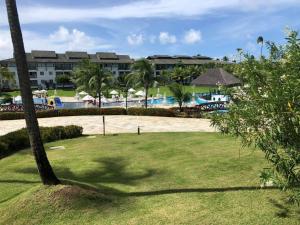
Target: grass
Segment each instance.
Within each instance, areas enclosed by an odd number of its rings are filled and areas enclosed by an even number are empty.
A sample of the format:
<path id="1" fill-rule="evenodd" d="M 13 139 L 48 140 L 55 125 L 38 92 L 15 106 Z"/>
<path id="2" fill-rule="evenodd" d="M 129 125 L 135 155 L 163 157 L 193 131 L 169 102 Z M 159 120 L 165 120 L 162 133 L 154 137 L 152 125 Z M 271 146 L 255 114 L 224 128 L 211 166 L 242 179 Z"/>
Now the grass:
<path id="1" fill-rule="evenodd" d="M 76 93 L 75 90 L 71 89 L 57 89 L 57 95 L 63 97 L 74 97 Z M 0 97 L 7 95 L 13 97 L 13 96 L 15 97 L 19 95 L 20 95 L 20 91 L 14 91 L 10 92 L 0 93 Z M 54 95 L 54 90 L 49 90 L 48 93 L 49 97 L 50 96 Z"/>
<path id="2" fill-rule="evenodd" d="M 61 97 L 74 97 L 76 93 L 76 91 L 71 89 L 57 89 L 57 95 Z M 213 88 L 205 87 L 197 87 L 193 88 L 192 86 L 186 86 L 186 90 L 192 93 L 194 91 L 196 92 L 194 93 L 208 92 L 208 91 Z M 161 87 L 160 88 L 160 94 L 168 96 L 172 96 L 172 94 L 167 86 L 163 86 Z M 0 91 L 0 97 L 9 96 L 16 96 L 20 95 L 20 91 L 12 91 L 14 92 L 9 92 L 1 93 Z M 157 88 L 151 88 L 149 91 L 149 96 L 151 95 L 156 96 L 157 92 Z M 54 95 L 54 90 L 49 90 L 48 93 L 49 97 L 50 96 Z M 142 90 L 142 88 L 137 88 L 137 90 Z"/>
<path id="3" fill-rule="evenodd" d="M 215 88 L 207 87 L 197 87 L 189 86 L 185 86 L 186 91 L 190 92 L 191 93 L 195 92 L 196 93 L 210 92 L 208 91 L 214 89 Z M 172 94 L 167 86 L 164 86 L 160 87 L 160 94 L 162 95 L 166 94 L 166 96 L 170 96 L 174 95 Z M 157 88 L 151 88 L 149 91 L 149 95 L 151 95 L 156 96 L 157 94 Z"/>
<path id="4" fill-rule="evenodd" d="M 47 152 L 56 173 L 66 184 L 78 184 L 74 186 L 66 185 L 61 185 L 54 187 L 45 187 L 41 185 L 31 152 L 27 149 L 9 157 L 0 160 L 0 218 L 1 224 L 179 224 L 224 224 L 273 225 L 300 224 L 299 208 L 286 204 L 284 200 L 288 195 L 276 189 L 259 189 L 259 171 L 268 165 L 261 152 L 243 148 L 239 159 L 240 145 L 235 139 L 213 133 L 150 133 L 139 136 L 132 134 L 125 134 L 114 136 L 98 136 L 94 139 L 83 138 L 62 141 L 46 144 Z M 62 146 L 66 146 L 66 150 L 49 150 L 49 146 Z"/>

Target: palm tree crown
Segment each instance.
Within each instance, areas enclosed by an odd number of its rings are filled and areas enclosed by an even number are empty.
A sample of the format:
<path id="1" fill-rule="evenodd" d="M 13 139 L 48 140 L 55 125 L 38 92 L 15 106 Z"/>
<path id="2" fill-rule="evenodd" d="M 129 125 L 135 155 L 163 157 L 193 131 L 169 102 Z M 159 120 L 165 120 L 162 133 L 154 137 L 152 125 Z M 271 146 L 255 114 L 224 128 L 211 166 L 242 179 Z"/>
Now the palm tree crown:
<path id="1" fill-rule="evenodd" d="M 176 101 L 179 105 L 180 111 L 182 111 L 182 105 L 184 102 L 188 102 L 190 101 L 192 97 L 191 93 L 190 93 L 186 91 L 185 90 L 183 85 L 176 83 L 171 83 L 173 84 L 169 85 L 169 88 L 173 95 Z"/>
<path id="2" fill-rule="evenodd" d="M 156 80 L 156 78 L 154 74 L 154 70 L 153 66 L 150 62 L 150 61 L 144 58 L 143 58 L 136 61 L 135 62 L 132 66 L 132 73 L 129 74 L 129 79 L 131 82 L 136 84 L 136 86 L 140 86 L 144 87 L 145 91 L 145 108 L 147 108 L 148 92 L 149 88 L 153 86 Z"/>
<path id="3" fill-rule="evenodd" d="M 107 70 L 103 69 L 102 65 L 99 65 L 95 63 L 93 63 L 89 60 L 83 60 L 80 64 L 75 70 L 73 74 L 73 80 L 76 85 L 78 90 L 83 90 L 91 92 L 95 95 L 95 97 L 99 96 L 99 106 L 101 109 L 101 91 L 112 82 L 113 77 L 111 73 Z"/>

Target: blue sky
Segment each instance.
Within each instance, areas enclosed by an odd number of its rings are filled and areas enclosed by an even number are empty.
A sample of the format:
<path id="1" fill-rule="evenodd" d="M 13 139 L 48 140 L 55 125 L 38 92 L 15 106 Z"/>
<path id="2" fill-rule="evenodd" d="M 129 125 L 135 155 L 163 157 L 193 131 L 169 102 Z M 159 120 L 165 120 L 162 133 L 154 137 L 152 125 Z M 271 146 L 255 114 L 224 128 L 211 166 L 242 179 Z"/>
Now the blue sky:
<path id="1" fill-rule="evenodd" d="M 282 43 L 284 39 L 284 31 L 286 26 L 300 31 L 300 0 L 199 0 L 187 0 L 183 1 L 173 0 L 81 0 L 74 1 L 68 0 L 17 0 L 25 45 L 27 52 L 33 49 L 46 50 L 54 50 L 58 52 L 63 52 L 67 50 L 75 50 L 92 52 L 103 51 L 113 51 L 123 54 L 129 54 L 135 58 L 156 54 L 187 55 L 194 55 L 199 54 L 214 57 L 221 57 L 225 56 L 234 57 L 237 48 L 242 48 L 246 51 L 256 55 L 260 52 L 255 40 L 261 35 L 266 39 Z M 12 50 L 5 9 L 4 1 L 0 2 L 0 58 L 12 57 Z"/>

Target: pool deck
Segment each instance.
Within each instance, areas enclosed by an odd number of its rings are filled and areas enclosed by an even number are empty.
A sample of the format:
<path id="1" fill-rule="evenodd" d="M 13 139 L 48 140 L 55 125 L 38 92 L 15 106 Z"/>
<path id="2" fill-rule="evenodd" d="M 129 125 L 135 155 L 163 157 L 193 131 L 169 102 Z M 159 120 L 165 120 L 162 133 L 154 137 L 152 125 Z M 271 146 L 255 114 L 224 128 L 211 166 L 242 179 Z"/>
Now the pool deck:
<path id="1" fill-rule="evenodd" d="M 142 132 L 211 132 L 216 132 L 216 129 L 210 126 L 210 120 L 206 119 L 184 118 L 161 117 L 139 116 L 128 116 L 119 115 L 115 116 L 105 116 L 106 124 L 106 133 L 110 134 L 123 133 L 136 133 L 139 125 Z M 42 118 L 38 119 L 40 126 L 55 126 L 78 125 L 83 127 L 83 134 L 102 134 L 103 130 L 102 120 L 102 116 L 73 116 L 71 117 L 64 117 Z M 25 127 L 25 120 L 0 120 L 0 136 L 5 134 Z"/>

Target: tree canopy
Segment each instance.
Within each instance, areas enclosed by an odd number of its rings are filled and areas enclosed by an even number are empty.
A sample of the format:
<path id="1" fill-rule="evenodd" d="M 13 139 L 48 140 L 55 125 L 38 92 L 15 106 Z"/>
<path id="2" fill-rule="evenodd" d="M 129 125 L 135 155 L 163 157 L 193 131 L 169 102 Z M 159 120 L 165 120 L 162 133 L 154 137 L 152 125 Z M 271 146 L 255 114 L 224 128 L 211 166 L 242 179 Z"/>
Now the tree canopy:
<path id="1" fill-rule="evenodd" d="M 269 57 L 263 57 L 259 60 L 245 54 L 245 60 L 236 67 L 236 71 L 244 81 L 245 86 L 236 89 L 232 92 L 233 102 L 230 107 L 229 113 L 225 115 L 216 115 L 213 119 L 213 125 L 217 126 L 222 132 L 240 137 L 245 145 L 249 145 L 253 144 L 259 148 L 264 152 L 266 157 L 274 166 L 272 169 L 272 180 L 283 187 L 299 185 L 300 181 L 300 75 L 300 43 L 297 32 L 291 30 L 287 36 L 285 45 L 281 46 L 271 42 L 267 42 L 269 53 Z"/>
<path id="2" fill-rule="evenodd" d="M 113 77 L 110 71 L 107 70 L 103 68 L 103 66 L 92 62 L 89 60 L 83 60 L 78 67 L 74 70 L 73 75 L 73 82 L 77 85 L 78 89 L 79 90 L 83 90 L 88 92 L 94 96 L 99 98 L 99 107 L 101 107 L 101 100 L 102 92 L 105 88 L 111 84 L 112 84 Z"/>

